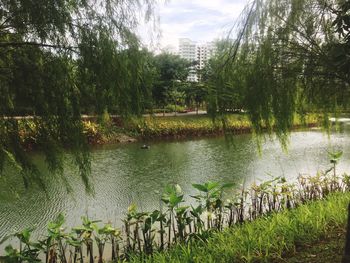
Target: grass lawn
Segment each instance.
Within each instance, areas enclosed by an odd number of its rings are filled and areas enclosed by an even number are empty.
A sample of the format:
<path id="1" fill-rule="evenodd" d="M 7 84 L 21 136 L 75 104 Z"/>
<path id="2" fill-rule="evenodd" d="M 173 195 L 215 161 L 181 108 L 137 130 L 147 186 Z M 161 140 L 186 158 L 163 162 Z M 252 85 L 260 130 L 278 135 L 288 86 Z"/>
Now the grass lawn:
<path id="1" fill-rule="evenodd" d="M 286 262 L 291 263 L 299 263 L 303 262 L 308 263 L 336 263 L 341 262 L 344 251 L 345 241 L 346 227 L 345 226 L 332 229 L 327 233 L 319 239 L 313 242 L 307 242 L 303 244 L 298 245 L 295 252 L 285 256 L 281 259 L 271 262 L 274 263 L 282 263 Z"/>

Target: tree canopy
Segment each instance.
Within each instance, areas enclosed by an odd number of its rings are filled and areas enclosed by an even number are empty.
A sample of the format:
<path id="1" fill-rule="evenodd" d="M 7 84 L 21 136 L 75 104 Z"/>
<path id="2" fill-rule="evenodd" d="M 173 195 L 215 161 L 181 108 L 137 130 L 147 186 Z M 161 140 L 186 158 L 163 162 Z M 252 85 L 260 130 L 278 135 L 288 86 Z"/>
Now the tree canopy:
<path id="1" fill-rule="evenodd" d="M 185 82 L 188 76 L 190 68 L 191 63 L 185 59 L 181 58 L 180 56 L 167 53 L 162 53 L 154 57 L 154 64 L 158 74 L 158 78 L 156 80 L 154 84 L 153 91 L 153 95 L 154 101 L 157 106 L 165 106 L 167 102 L 168 96 L 174 89 L 178 82 Z"/>
<path id="2" fill-rule="evenodd" d="M 139 41 L 134 32 L 140 18 L 153 19 L 155 0 L 137 0 L 133 1 L 107 0 L 103 1 L 87 0 L 2 0 L 0 6 L 0 170 L 11 164 L 18 168 L 26 186 L 35 183 L 45 187 L 45 181 L 21 144 L 20 130 L 23 125 L 28 125 L 24 119 L 14 118 L 18 115 L 29 115 L 34 123 L 39 135 L 36 142 L 37 148 L 45 153 L 48 168 L 64 180 L 62 147 L 69 146 L 73 153 L 75 162 L 87 189 L 89 189 L 88 176 L 90 169 L 90 163 L 81 120 L 82 111 L 92 109 L 95 114 L 100 114 L 105 111 L 116 110 L 123 115 L 134 113 L 139 114 L 150 86 L 149 80 L 154 76 L 147 66 L 146 52 L 141 51 Z"/>
<path id="3" fill-rule="evenodd" d="M 244 12 L 240 21 L 231 31 L 237 33 L 236 41 L 226 49 L 218 60 L 219 64 L 214 74 L 220 83 L 237 82 L 236 86 L 244 87 L 244 105 L 249 114 L 253 124 L 255 132 L 260 133 L 266 129 L 271 131 L 273 126 L 283 144 L 286 143 L 288 131 L 292 128 L 293 118 L 296 113 L 303 115 L 308 111 L 313 110 L 323 111 L 326 127 L 328 120 L 328 114 L 344 109 L 348 106 L 350 81 L 349 74 L 349 1 L 301 0 L 255 0 L 250 3 Z M 217 100 L 219 104 L 218 109 L 223 108 L 224 101 Z"/>
<path id="4" fill-rule="evenodd" d="M 244 102 L 244 84 L 241 80 L 241 77 L 243 68 L 238 66 L 227 68 L 223 68 L 223 61 L 227 60 L 230 54 L 226 51 L 234 44 L 234 41 L 230 39 L 220 40 L 216 42 L 216 52 L 215 56 L 211 58 L 203 70 L 202 75 L 202 79 L 208 88 L 208 111 L 214 116 L 218 111 L 222 113 L 228 111 L 245 109 Z"/>

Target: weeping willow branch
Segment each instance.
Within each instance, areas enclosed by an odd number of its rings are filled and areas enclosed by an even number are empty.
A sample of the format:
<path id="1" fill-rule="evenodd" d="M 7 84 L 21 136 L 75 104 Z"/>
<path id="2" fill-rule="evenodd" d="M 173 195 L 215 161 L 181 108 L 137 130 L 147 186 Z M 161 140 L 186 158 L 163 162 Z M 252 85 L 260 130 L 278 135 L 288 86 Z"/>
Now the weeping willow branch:
<path id="1" fill-rule="evenodd" d="M 60 45 L 54 45 L 42 43 L 32 42 L 0 42 L 0 48 L 9 48 L 7 47 L 16 48 L 20 48 L 26 46 L 33 46 L 37 47 L 50 48 L 67 50 L 71 51 L 75 53 L 78 53 L 77 49 L 79 48 L 77 47 L 66 46 Z"/>
<path id="2" fill-rule="evenodd" d="M 243 37 L 245 34 L 250 20 L 257 1 L 258 0 L 254 0 L 252 4 L 243 27 L 244 28 L 242 28 L 237 40 L 235 41 L 234 45 L 231 46 L 228 52 L 229 55 L 225 61 L 222 66 L 223 69 L 229 62 L 234 63 L 235 60 Z M 232 28 L 231 31 L 233 30 Z"/>
<path id="3" fill-rule="evenodd" d="M 325 112 L 325 116 L 336 109 L 345 109 L 348 105 L 349 97 L 343 97 L 349 87 L 349 47 L 342 41 L 342 30 L 336 30 L 335 24 L 337 16 L 345 12 L 333 12 L 342 7 L 341 2 L 328 2 L 316 0 L 303 0 L 299 1 L 289 0 L 255 0 L 247 13 L 248 7 L 241 16 L 241 20 L 236 24 L 240 26 L 235 42 L 221 50 L 217 60 L 224 60 L 223 67 L 218 66 L 217 71 L 213 70 L 212 81 L 214 101 L 219 109 L 225 110 L 227 103 L 226 99 L 221 98 L 223 94 L 228 97 L 228 93 L 222 91 L 231 91 L 232 96 L 241 95 L 243 100 L 242 106 L 248 113 L 251 119 L 255 133 L 260 134 L 266 131 L 275 132 L 281 141 L 282 145 L 286 145 L 288 132 L 290 131 L 295 114 L 304 113 L 310 108 L 319 108 Z M 227 89 L 227 84 L 233 88 Z M 306 100 L 299 99 L 306 96 Z"/>
<path id="4" fill-rule="evenodd" d="M 157 0 L 138 0 L 132 1 L 108 0 L 104 1 L 86 0 L 64 0 L 55 2 L 30 0 L 24 1 L 2 0 L 0 8 L 1 17 L 0 26 L 0 99 L 0 122 L 0 170 L 3 176 L 7 176 L 6 168 L 14 162 L 22 169 L 18 173 L 22 176 L 25 188 L 36 184 L 45 189 L 46 178 L 32 161 L 28 150 L 23 144 L 23 133 L 30 133 L 34 128 L 37 135 L 33 140 L 36 149 L 44 154 L 47 167 L 53 176 L 64 182 L 69 190 L 69 181 L 64 175 L 64 149 L 68 149 L 72 154 L 72 159 L 88 192 L 92 192 L 89 177 L 91 168 L 89 151 L 81 117 L 81 113 L 92 113 L 98 115 L 109 112 L 125 116 L 132 114 L 140 114 L 143 106 L 149 99 L 147 95 L 150 88 L 149 81 L 151 74 L 145 67 L 148 53 L 142 50 L 135 31 L 140 19 L 148 21 L 156 20 L 154 10 Z M 11 118 L 11 116 L 27 116 L 34 116 L 32 120 Z"/>

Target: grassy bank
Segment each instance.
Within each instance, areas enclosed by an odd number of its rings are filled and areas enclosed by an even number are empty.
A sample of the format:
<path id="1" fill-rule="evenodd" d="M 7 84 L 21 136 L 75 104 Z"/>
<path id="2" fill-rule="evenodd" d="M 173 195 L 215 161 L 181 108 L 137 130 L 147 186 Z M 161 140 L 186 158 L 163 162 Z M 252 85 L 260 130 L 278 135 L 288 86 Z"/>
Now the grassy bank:
<path id="1" fill-rule="evenodd" d="M 280 213 L 276 213 L 262 218 L 226 229 L 222 232 L 216 233 L 206 242 L 195 242 L 185 245 L 179 245 L 166 252 L 156 253 L 150 258 L 133 257 L 130 261 L 135 263 L 140 262 L 176 262 L 180 263 L 189 262 L 213 262 L 217 263 L 222 262 L 284 262 L 283 257 L 288 258 L 292 260 L 297 247 L 327 237 L 329 233 L 339 229 L 343 229 L 346 223 L 347 213 L 347 206 L 350 201 L 350 192 L 329 195 L 326 199 L 305 204 L 291 210 L 286 210 Z M 342 251 L 331 251 L 330 253 L 337 254 L 337 258 Z M 309 262 L 306 257 L 304 260 L 299 258 L 300 262 Z"/>
<path id="2" fill-rule="evenodd" d="M 138 140 L 147 139 L 186 138 L 194 137 L 222 135 L 225 133 L 239 134 L 251 132 L 252 125 L 247 115 L 243 114 L 228 114 L 225 124 L 225 129 L 222 120 L 217 119 L 215 120 L 206 115 L 186 115 L 166 117 L 146 117 L 123 119 L 116 117 L 103 116 L 100 118 L 95 117 L 85 118 L 83 122 L 83 129 L 87 140 L 90 145 L 107 144 L 133 142 Z M 40 134 L 40 130 L 32 119 L 21 119 L 19 122 L 19 132 L 22 143 L 26 149 L 30 149 L 35 148 L 37 139 Z M 297 116 L 294 120 L 294 127 L 317 126 L 320 122 L 319 115 L 313 114 L 309 114 L 303 122 Z"/>
<path id="3" fill-rule="evenodd" d="M 225 123 L 219 119 L 214 120 L 206 115 L 172 116 L 174 117 L 145 117 L 132 119 L 125 123 L 125 129 L 138 137 L 147 138 L 173 138 L 196 137 L 214 135 L 221 135 L 226 132 L 235 134 L 250 133 L 252 126 L 247 114 L 228 114 Z M 297 117 L 294 120 L 295 127 L 300 127 L 304 125 L 315 126 L 320 122 L 318 115 L 311 114 L 306 117 L 304 121 Z"/>
<path id="4" fill-rule="evenodd" d="M 296 247 L 296 251 L 287 255 L 281 260 L 276 260 L 271 263 L 284 263 L 286 262 L 291 263 L 300 263 L 304 262 L 311 263 L 319 263 L 321 258 L 323 263 L 330 263 L 341 262 L 344 254 L 345 244 L 346 227 L 345 226 L 338 228 L 334 228 L 323 236 L 323 237 L 315 241 L 306 242 Z"/>

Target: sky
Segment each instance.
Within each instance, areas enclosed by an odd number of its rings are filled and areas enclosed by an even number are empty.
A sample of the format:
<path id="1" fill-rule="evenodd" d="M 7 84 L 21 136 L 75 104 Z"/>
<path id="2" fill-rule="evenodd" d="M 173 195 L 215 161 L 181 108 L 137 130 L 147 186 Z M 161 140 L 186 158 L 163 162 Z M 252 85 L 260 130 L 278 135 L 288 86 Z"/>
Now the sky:
<path id="1" fill-rule="evenodd" d="M 153 49 L 158 48 L 163 48 L 170 46 L 177 48 L 179 38 L 189 38 L 200 43 L 214 40 L 224 36 L 232 26 L 239 15 L 249 0 L 167 0 L 166 3 L 161 3 L 158 7 L 157 12 L 159 16 L 159 30 L 160 36 L 156 37 L 157 33 L 151 34 L 150 26 L 142 25 L 139 29 L 139 33 L 142 39 L 145 44 L 153 46 Z"/>

